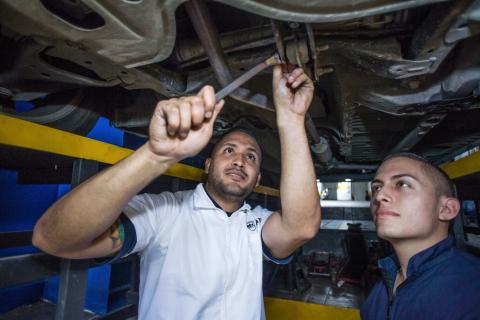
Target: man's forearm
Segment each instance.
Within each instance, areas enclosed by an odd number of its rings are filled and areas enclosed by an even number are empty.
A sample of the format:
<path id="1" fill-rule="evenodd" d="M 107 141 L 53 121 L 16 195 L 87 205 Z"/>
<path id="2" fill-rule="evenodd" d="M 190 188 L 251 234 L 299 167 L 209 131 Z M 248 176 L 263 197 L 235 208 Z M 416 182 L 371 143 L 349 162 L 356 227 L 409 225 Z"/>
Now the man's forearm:
<path id="1" fill-rule="evenodd" d="M 320 222 L 320 201 L 316 184 L 315 173 L 307 139 L 303 117 L 296 117 L 283 121 L 280 119 L 278 123 L 281 146 L 281 157 L 282 169 L 280 191 L 282 202 L 282 222 L 287 225 L 292 234 L 308 238 L 314 235 L 318 231 Z"/>
<path id="2" fill-rule="evenodd" d="M 79 250 L 89 245 L 113 224 L 128 201 L 154 179 L 160 175 L 176 162 L 174 159 L 159 157 L 150 152 L 147 143 L 130 156 L 113 166 L 101 172 L 83 183 L 56 202 L 38 221 L 34 231 L 34 243 L 47 252 L 58 252 L 62 250 Z"/>

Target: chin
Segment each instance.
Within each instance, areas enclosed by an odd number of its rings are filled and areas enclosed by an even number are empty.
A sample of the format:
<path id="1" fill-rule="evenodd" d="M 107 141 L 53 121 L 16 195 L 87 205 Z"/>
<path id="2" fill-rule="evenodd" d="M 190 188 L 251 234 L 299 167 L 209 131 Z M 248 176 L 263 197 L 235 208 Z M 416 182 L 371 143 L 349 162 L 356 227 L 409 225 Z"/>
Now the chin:
<path id="1" fill-rule="evenodd" d="M 380 229 L 377 225 L 377 236 L 382 239 L 385 240 L 389 241 L 390 240 L 402 238 L 402 236 L 398 234 L 399 233 L 394 231 L 396 230 L 389 230 L 385 228 L 380 227 Z"/>
<path id="2" fill-rule="evenodd" d="M 388 241 L 390 240 L 390 236 L 389 238 L 388 234 L 377 231 L 377 234 L 378 238 Z"/>
<path id="3" fill-rule="evenodd" d="M 414 236 L 410 234 L 404 234 L 400 232 L 390 231 L 392 230 L 385 231 L 379 230 L 381 231 L 377 231 L 377 236 L 382 239 L 390 242 L 394 242 L 399 240 L 403 240 L 410 239 L 414 238 Z"/>
<path id="4" fill-rule="evenodd" d="M 242 187 L 235 183 L 222 183 L 220 184 L 219 185 L 219 190 L 224 194 L 228 196 L 239 197 L 245 198 L 251 191 L 248 187 Z"/>

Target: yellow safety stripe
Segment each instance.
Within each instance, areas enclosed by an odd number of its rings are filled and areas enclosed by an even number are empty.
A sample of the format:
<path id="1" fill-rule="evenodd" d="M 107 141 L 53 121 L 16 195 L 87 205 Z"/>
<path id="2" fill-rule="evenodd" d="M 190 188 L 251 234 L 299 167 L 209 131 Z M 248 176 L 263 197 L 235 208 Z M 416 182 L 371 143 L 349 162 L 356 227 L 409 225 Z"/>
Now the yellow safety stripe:
<path id="1" fill-rule="evenodd" d="M 0 144 L 17 147 L 52 153 L 71 157 L 98 161 L 103 163 L 112 164 L 116 163 L 134 152 L 133 150 L 117 146 L 78 135 L 27 121 L 2 114 L 0 114 Z M 207 178 L 204 171 L 198 168 L 179 163 L 166 170 L 165 175 L 196 181 L 203 181 Z M 258 186 L 253 191 L 259 193 L 272 196 L 279 196 L 279 191 L 275 189 L 263 186 Z"/>
<path id="2" fill-rule="evenodd" d="M 321 319 L 330 320 L 356 320 L 360 319 L 360 314 L 358 309 L 329 306 L 317 304 L 305 303 L 305 302 L 289 300 L 273 298 L 264 298 L 266 319 L 283 320 L 293 320 L 291 319 L 300 320 Z"/>
<path id="3" fill-rule="evenodd" d="M 267 195 L 278 197 L 280 197 L 280 193 L 278 189 L 270 188 L 272 187 L 262 186 L 258 186 L 253 189 L 254 192 L 262 194 Z"/>
<path id="4" fill-rule="evenodd" d="M 8 116 L 0 114 L 0 144 L 30 149 L 68 156 L 76 158 L 88 159 L 110 164 L 116 163 L 131 154 L 133 151 L 125 148 L 121 148 L 113 145 L 78 135 Z"/>
<path id="5" fill-rule="evenodd" d="M 460 177 L 475 173 L 480 172 L 480 151 L 478 151 L 468 156 L 452 162 L 442 165 L 441 167 L 447 174 L 451 179 L 459 178 Z"/>

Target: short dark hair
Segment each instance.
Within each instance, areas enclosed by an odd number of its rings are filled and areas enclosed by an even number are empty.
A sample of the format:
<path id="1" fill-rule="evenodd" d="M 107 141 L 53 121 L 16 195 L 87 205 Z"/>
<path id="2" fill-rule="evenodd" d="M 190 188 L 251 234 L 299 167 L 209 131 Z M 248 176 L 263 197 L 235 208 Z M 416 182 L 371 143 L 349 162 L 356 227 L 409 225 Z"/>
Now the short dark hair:
<path id="1" fill-rule="evenodd" d="M 443 195 L 449 197 L 457 197 L 456 193 L 456 189 L 454 183 L 444 171 L 439 167 L 434 165 L 425 158 L 417 154 L 409 152 L 396 152 L 389 155 L 383 159 L 382 164 L 388 160 L 399 157 L 403 157 L 415 160 L 422 164 L 422 168 L 427 175 L 433 179 L 433 183 L 435 186 L 437 195 L 439 196 Z"/>
<path id="2" fill-rule="evenodd" d="M 261 146 L 255 133 L 255 132 L 248 128 L 247 127 L 237 126 L 238 127 L 233 127 L 224 133 L 217 141 L 214 145 L 210 154 L 210 156 L 215 153 L 220 142 L 228 135 L 235 132 L 241 132 L 253 138 L 259 147 L 260 151 L 261 155 L 260 153 L 261 158 L 263 158 L 263 151 Z"/>

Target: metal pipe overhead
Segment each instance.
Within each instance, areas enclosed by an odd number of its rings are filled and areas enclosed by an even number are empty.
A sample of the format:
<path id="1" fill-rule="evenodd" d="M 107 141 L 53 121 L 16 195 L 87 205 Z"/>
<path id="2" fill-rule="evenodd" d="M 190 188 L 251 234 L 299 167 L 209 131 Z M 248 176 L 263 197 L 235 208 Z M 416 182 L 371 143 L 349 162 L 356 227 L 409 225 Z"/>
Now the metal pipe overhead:
<path id="1" fill-rule="evenodd" d="M 185 3 L 185 7 L 194 28 L 205 50 L 214 72 L 218 80 L 222 86 L 225 86 L 231 82 L 233 78 L 231 74 L 218 38 L 218 33 L 215 26 L 212 22 L 207 6 L 202 0 L 191 0 Z"/>
<path id="2" fill-rule="evenodd" d="M 447 113 L 442 114 L 431 114 L 424 117 L 413 130 L 408 133 L 391 151 L 391 153 L 399 152 L 403 152 L 411 150 L 416 144 L 426 136 L 428 132 L 436 126 L 446 117 Z"/>
<path id="3" fill-rule="evenodd" d="M 370 203 L 369 201 L 365 201 L 345 200 L 322 200 L 321 199 L 320 204 L 322 208 L 338 207 L 345 208 L 368 208 L 370 207 Z"/>

